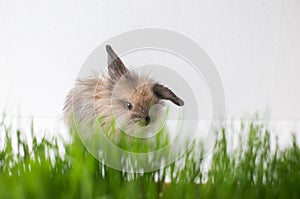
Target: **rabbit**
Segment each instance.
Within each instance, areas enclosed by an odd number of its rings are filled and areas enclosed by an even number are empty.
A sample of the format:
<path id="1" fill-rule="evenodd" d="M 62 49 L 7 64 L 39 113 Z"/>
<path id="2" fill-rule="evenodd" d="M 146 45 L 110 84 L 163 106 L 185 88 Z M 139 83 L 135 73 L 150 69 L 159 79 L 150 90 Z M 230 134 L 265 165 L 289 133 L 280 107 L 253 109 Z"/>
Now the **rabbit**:
<path id="1" fill-rule="evenodd" d="M 64 117 L 68 124 L 70 124 L 70 115 L 73 115 L 75 121 L 84 122 L 94 122 L 99 116 L 101 119 L 101 125 L 110 124 L 113 119 L 119 120 L 128 124 L 137 124 L 143 126 L 147 126 L 158 117 L 154 114 L 150 114 L 150 109 L 155 105 L 163 105 L 163 100 L 169 100 L 178 106 L 184 106 L 184 101 L 180 98 L 171 90 L 167 87 L 146 76 L 141 75 L 129 70 L 115 52 L 110 45 L 106 45 L 108 68 L 108 70 L 99 77 L 96 73 L 84 79 L 81 79 L 77 81 L 74 87 L 69 93 L 66 98 L 64 109 Z"/>

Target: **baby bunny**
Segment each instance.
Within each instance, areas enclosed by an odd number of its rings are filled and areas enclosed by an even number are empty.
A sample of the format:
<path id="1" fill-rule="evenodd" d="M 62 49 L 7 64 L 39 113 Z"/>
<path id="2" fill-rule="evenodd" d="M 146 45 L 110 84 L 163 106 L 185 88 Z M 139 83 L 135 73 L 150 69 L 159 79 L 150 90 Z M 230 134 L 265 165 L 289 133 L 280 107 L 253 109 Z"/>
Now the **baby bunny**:
<path id="1" fill-rule="evenodd" d="M 108 71 L 104 72 L 100 77 L 95 74 L 87 78 L 78 80 L 75 85 L 75 86 L 69 93 L 65 101 L 64 116 L 68 123 L 70 123 L 70 115 L 72 115 L 75 121 L 84 122 L 92 121 L 93 123 L 99 116 L 102 125 L 109 124 L 113 119 L 130 124 L 137 124 L 142 126 L 146 126 L 156 119 L 156 115 L 150 112 L 151 107 L 162 104 L 162 100 L 169 100 L 178 106 L 183 106 L 185 102 L 175 94 L 170 89 L 163 85 L 156 82 L 148 77 L 137 74 L 137 73 L 126 68 L 122 61 L 114 51 L 110 45 L 106 45 L 106 49 L 108 56 Z"/>

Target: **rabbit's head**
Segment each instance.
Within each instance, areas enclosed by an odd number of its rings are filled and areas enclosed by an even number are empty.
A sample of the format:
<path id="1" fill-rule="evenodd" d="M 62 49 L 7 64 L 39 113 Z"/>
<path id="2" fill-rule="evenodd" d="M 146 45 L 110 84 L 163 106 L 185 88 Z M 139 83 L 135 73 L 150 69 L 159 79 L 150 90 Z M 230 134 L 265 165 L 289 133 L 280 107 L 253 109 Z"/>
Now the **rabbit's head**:
<path id="1" fill-rule="evenodd" d="M 111 103 L 113 114 L 118 118 L 126 122 L 132 122 L 147 126 L 151 122 L 156 120 L 157 114 L 159 111 L 156 105 L 161 105 L 163 100 L 169 100 L 178 106 L 184 106 L 184 101 L 178 97 L 175 93 L 165 86 L 156 82 L 148 77 L 142 76 L 126 68 L 122 61 L 109 45 L 107 45 L 106 48 L 108 55 L 108 76 L 109 87 L 111 90 Z"/>

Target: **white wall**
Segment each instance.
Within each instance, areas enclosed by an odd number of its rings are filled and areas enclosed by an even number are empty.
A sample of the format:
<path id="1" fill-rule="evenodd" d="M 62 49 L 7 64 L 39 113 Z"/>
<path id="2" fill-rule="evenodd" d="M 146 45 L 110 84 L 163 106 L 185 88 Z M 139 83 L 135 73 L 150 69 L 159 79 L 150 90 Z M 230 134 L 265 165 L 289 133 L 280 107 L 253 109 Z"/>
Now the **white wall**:
<path id="1" fill-rule="evenodd" d="M 30 0 L 24 1 L 0 0 L 0 111 L 5 107 L 12 113 L 20 114 L 24 118 L 32 116 L 37 119 L 43 119 L 46 126 L 48 120 L 60 117 L 64 97 L 73 84 L 81 65 L 92 50 L 104 41 L 114 35 L 137 28 L 148 27 L 164 28 L 176 31 L 185 35 L 199 43 L 213 60 L 223 79 L 226 94 L 228 114 L 238 118 L 248 112 L 263 111 L 268 107 L 272 113 L 271 119 L 278 120 L 300 120 L 300 5 L 300 1 L 294 0 L 252 0 L 242 1 L 238 0 L 222 1 L 176 0 L 152 0 L 144 1 L 138 0 L 118 1 L 114 0 L 78 1 L 73 0 L 63 1 L 54 0 L 48 1 L 36 1 Z"/>

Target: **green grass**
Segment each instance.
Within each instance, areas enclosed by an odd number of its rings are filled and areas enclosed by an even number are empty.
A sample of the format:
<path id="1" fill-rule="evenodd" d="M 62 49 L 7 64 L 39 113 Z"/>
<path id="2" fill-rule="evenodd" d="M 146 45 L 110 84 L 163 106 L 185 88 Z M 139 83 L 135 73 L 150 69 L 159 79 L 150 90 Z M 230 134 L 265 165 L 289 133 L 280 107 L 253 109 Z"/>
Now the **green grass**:
<path id="1" fill-rule="evenodd" d="M 59 153 L 60 147 L 55 139 L 44 138 L 39 142 L 32 132 L 32 142 L 22 140 L 20 131 L 14 132 L 2 121 L 0 126 L 5 132 L 5 144 L 0 150 L 0 198 L 134 198 L 256 198 L 300 198 L 300 151 L 294 136 L 291 146 L 281 151 L 277 144 L 275 150 L 271 150 L 270 141 L 270 134 L 263 125 L 251 124 L 247 131 L 246 136 L 242 136 L 239 142 L 239 146 L 233 151 L 228 149 L 227 129 L 223 129 L 219 134 L 219 138 L 212 153 L 212 160 L 210 168 L 207 173 L 202 167 L 208 162 L 201 158 L 202 148 L 201 144 L 194 144 L 185 154 L 182 159 L 158 171 L 141 174 L 126 173 L 109 168 L 98 161 L 85 149 L 76 133 L 72 133 L 72 141 L 64 144 L 63 148 L 65 152 L 63 156 Z M 17 135 L 17 151 L 13 150 L 12 137 L 13 133 Z M 171 180 L 170 184 L 165 182 L 167 178 Z"/>

